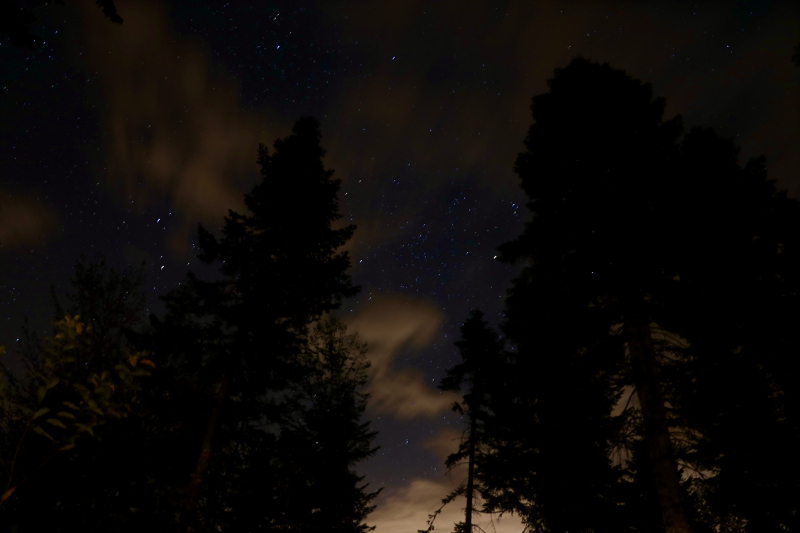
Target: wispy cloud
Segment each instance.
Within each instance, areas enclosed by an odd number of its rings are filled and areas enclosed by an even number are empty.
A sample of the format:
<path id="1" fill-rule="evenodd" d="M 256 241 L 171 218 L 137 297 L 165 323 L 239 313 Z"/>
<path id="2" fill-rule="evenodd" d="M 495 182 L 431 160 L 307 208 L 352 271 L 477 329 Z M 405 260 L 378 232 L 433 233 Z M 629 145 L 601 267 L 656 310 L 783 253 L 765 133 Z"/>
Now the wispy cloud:
<path id="1" fill-rule="evenodd" d="M 185 232 L 199 221 L 218 225 L 229 208 L 241 208 L 246 187 L 257 175 L 257 147 L 259 142 L 270 142 L 278 135 L 265 131 L 263 117 L 242 111 L 239 100 L 239 89 L 232 79 L 211 76 L 206 49 L 193 40 L 175 35 L 169 27 L 163 7 L 153 0 L 119 1 L 119 10 L 125 21 L 122 26 L 103 24 L 96 9 L 85 9 L 87 52 L 90 64 L 96 68 L 102 81 L 107 105 L 108 151 L 108 180 L 122 185 L 126 198 L 145 205 L 168 198 L 183 221 Z"/>
<path id="2" fill-rule="evenodd" d="M 456 396 L 450 393 L 443 393 L 426 384 L 422 372 L 412 368 L 397 368 L 395 358 L 405 350 L 418 350 L 425 347 L 435 339 L 443 319 L 443 314 L 431 304 L 406 297 L 390 296 L 366 302 L 348 322 L 349 327 L 358 332 L 362 340 L 366 341 L 369 347 L 369 357 L 372 364 L 370 382 L 368 391 L 371 395 L 370 409 L 378 413 L 389 413 L 403 420 L 420 416 L 432 417 L 448 411 Z"/>
<path id="3" fill-rule="evenodd" d="M 434 478 L 417 478 L 380 498 L 377 508 L 370 516 L 368 522 L 377 526 L 377 533 L 413 533 L 427 527 L 428 516 L 441 506 L 441 500 L 461 484 L 465 482 L 466 468 L 461 464 L 450 472 Z M 517 516 L 503 515 L 476 514 L 473 518 L 475 524 L 486 533 L 521 533 L 525 527 Z M 457 449 L 461 433 L 451 428 L 445 428 L 423 444 L 423 447 L 430 449 L 442 459 Z M 446 506 L 437 517 L 434 525 L 437 531 L 451 531 L 454 524 L 464 520 L 465 497 L 459 497 Z"/>

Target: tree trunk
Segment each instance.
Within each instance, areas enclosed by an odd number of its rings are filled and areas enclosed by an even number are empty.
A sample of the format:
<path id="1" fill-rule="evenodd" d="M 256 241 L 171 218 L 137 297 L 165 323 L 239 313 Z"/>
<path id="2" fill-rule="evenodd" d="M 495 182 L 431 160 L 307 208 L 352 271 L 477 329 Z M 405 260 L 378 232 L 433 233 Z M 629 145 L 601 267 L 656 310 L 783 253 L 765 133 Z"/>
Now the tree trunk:
<path id="1" fill-rule="evenodd" d="M 474 480 L 475 442 L 475 434 L 476 416 L 471 409 L 470 414 L 469 456 L 468 459 L 468 473 L 466 495 L 467 501 L 465 515 L 465 533 L 472 533 L 473 498 L 474 488 Z"/>
<path id="2" fill-rule="evenodd" d="M 679 486 L 679 479 L 677 463 L 673 454 L 667 419 L 667 413 L 660 385 L 655 351 L 653 345 L 651 330 L 647 320 L 635 316 L 625 322 L 625 330 L 634 373 L 636 390 L 640 403 L 644 426 L 644 436 L 648 449 L 666 533 L 691 533 L 684 508 Z"/>
<path id="3" fill-rule="evenodd" d="M 223 375 L 215 396 L 215 403 L 211 413 L 205 434 L 203 440 L 200 454 L 197 461 L 194 472 L 190 475 L 190 482 L 185 507 L 187 512 L 193 513 L 195 509 L 200 493 L 203 478 L 208 468 L 212 449 L 211 444 L 217 421 L 218 414 L 225 396 L 227 389 L 227 376 Z M 188 531 L 194 531 L 192 524 L 197 517 L 191 516 Z"/>

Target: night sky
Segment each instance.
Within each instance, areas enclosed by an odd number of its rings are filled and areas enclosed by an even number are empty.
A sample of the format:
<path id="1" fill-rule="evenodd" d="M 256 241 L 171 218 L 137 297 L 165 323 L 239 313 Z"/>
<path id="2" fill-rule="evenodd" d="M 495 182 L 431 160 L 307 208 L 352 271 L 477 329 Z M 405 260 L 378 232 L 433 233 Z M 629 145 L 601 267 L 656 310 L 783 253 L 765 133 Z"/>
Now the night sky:
<path id="1" fill-rule="evenodd" d="M 13 345 L 26 316 L 36 331 L 47 332 L 52 313 L 50 285 L 63 295 L 78 257 L 104 257 L 117 268 L 146 261 L 150 312 L 162 313 L 159 297 L 176 286 L 190 268 L 206 276 L 214 273 L 193 257 L 198 222 L 216 231 L 229 207 L 241 211 L 243 195 L 258 181 L 257 146 L 288 135 L 296 118 L 311 114 L 321 121 L 327 164 L 343 182 L 340 200 L 345 219 L 359 226 L 349 247 L 360 295 L 346 302 L 340 316 L 369 343 L 372 369 L 370 418 L 379 433 L 380 452 L 359 467 L 374 487 L 385 487 L 368 522 L 384 533 L 424 529 L 426 516 L 462 475 L 444 476 L 443 458 L 456 447 L 463 425 L 448 409 L 456 396 L 437 392 L 436 383 L 458 359 L 459 326 L 471 308 L 480 307 L 494 326 L 500 321 L 506 288 L 517 269 L 494 260 L 496 246 L 518 235 L 529 215 L 512 166 L 530 124 L 530 97 L 547 91 L 546 79 L 577 55 L 606 63 L 653 85 L 655 95 L 667 97 L 666 119 L 682 113 L 686 126 L 710 126 L 742 146 L 741 161 L 766 153 L 770 176 L 793 197 L 800 197 L 800 70 L 790 59 L 800 39 L 800 2 L 633 2 L 303 1 L 116 0 L 124 25 L 111 24 L 89 0 L 33 10 L 39 19 L 33 30 L 45 43 L 35 53 L 3 43 L 0 51 L 0 342 Z M 457 519 L 458 504 L 441 518 L 444 528 Z M 498 529 L 518 530 L 518 522 L 508 517 Z"/>

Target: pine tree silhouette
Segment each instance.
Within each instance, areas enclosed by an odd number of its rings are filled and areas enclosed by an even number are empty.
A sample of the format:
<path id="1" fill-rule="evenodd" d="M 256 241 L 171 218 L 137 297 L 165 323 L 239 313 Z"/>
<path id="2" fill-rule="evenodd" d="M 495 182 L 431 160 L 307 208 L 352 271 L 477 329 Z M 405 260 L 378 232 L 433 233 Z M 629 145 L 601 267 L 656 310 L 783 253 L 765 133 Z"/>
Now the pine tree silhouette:
<path id="1" fill-rule="evenodd" d="M 797 417 L 790 399 L 794 384 L 776 372 L 785 369 L 787 348 L 796 346 L 783 315 L 798 317 L 796 294 L 798 206 L 766 180 L 761 160 L 739 168 L 735 145 L 707 130 L 694 130 L 684 136 L 680 117 L 663 121 L 664 99 L 653 99 L 651 87 L 609 67 L 578 58 L 555 74 L 548 93 L 533 98 L 533 122 L 515 166 L 534 216 L 518 239 L 500 247 L 502 260 L 528 262 L 509 292 L 504 330 L 517 349 L 512 358 L 518 385 L 507 389 L 506 410 L 499 410 L 494 462 L 485 466 L 488 504 L 521 512 L 530 526 L 547 531 L 616 531 L 644 527 L 680 533 L 755 519 L 756 513 L 714 502 L 713 487 L 727 475 L 743 481 L 745 463 L 794 496 L 798 490 L 779 472 L 768 473 L 749 460 L 735 465 L 710 459 L 726 449 L 746 454 L 743 440 L 733 443 L 716 430 L 723 419 L 743 411 L 727 391 L 736 380 L 726 372 L 726 361 L 744 358 L 750 366 L 762 358 L 768 370 L 738 382 L 762 399 L 768 387 L 781 391 L 761 413 L 770 413 L 770 434 L 797 437 L 777 413 Z M 767 504 L 773 525 L 788 526 L 795 508 L 780 497 Z M 661 510 L 658 518 L 626 510 L 653 492 Z M 753 305 L 771 305 L 765 320 L 753 319 Z M 719 473 L 703 480 L 709 464 Z M 523 439 L 524 420 L 533 421 Z M 724 391 L 722 404 L 711 399 Z"/>
<path id="2" fill-rule="evenodd" d="M 468 416 L 467 426 L 458 450 L 448 456 L 445 462 L 448 472 L 467 460 L 467 475 L 466 484 L 462 484 L 452 491 L 443 499 L 440 507 L 429 516 L 427 530 L 418 530 L 418 533 L 430 533 L 434 528 L 436 518 L 446 506 L 460 496 L 466 496 L 465 520 L 454 525 L 455 533 L 467 533 L 474 530 L 473 519 L 475 514 L 494 510 L 485 508 L 478 512 L 475 503 L 478 495 L 482 493 L 480 482 L 482 475 L 481 466 L 486 459 L 481 448 L 491 430 L 493 397 L 490 390 L 497 394 L 504 375 L 508 370 L 503 343 L 485 321 L 480 310 L 474 309 L 461 327 L 462 338 L 456 343 L 463 361 L 447 371 L 447 375 L 437 387 L 441 390 L 459 392 L 464 391 L 463 402 L 455 402 L 452 407 L 453 412 Z"/>
<path id="3" fill-rule="evenodd" d="M 455 403 L 452 410 L 468 416 L 467 438 L 463 440 L 457 452 L 447 456 L 446 465 L 450 470 L 466 458 L 468 467 L 467 482 L 464 491 L 466 498 L 465 518 L 462 530 L 467 533 L 473 530 L 472 521 L 475 510 L 474 502 L 477 490 L 476 479 L 476 463 L 479 443 L 484 437 L 485 428 L 489 414 L 488 382 L 503 371 L 504 352 L 502 343 L 484 320 L 482 311 L 475 309 L 461 327 L 462 339 L 455 343 L 461 352 L 462 362 L 447 371 L 447 375 L 439 385 L 439 389 L 457 392 L 465 390 L 463 404 Z"/>
<path id="4" fill-rule="evenodd" d="M 245 198 L 248 213 L 229 212 L 219 240 L 201 226 L 199 234 L 202 261 L 220 263 L 221 280 L 205 281 L 190 273 L 183 285 L 164 298 L 169 310 L 163 324 L 157 324 L 166 351 L 185 361 L 185 371 L 194 372 L 214 400 L 185 502 L 186 518 L 196 530 L 232 520 L 253 520 L 271 527 L 300 527 L 304 513 L 287 514 L 278 491 L 284 482 L 303 482 L 302 470 L 287 470 L 272 458 L 281 444 L 280 436 L 304 411 L 293 392 L 312 370 L 304 365 L 301 355 L 307 349 L 309 326 L 357 292 L 346 272 L 350 265 L 348 254 L 340 249 L 354 233 L 354 225 L 334 229 L 331 225 L 340 219 L 337 196 L 340 184 L 324 166 L 318 121 L 306 117 L 297 121 L 289 137 L 275 142 L 273 154 L 263 146 L 258 150 L 263 179 Z M 358 478 L 352 478 L 349 485 L 337 489 L 359 500 L 367 494 L 357 488 Z M 342 435 L 360 442 L 372 433 Z M 296 455 L 290 460 L 299 466 L 304 459 Z M 292 452 L 299 454 L 307 447 L 297 445 Z M 328 528 L 340 527 L 330 522 Z"/>

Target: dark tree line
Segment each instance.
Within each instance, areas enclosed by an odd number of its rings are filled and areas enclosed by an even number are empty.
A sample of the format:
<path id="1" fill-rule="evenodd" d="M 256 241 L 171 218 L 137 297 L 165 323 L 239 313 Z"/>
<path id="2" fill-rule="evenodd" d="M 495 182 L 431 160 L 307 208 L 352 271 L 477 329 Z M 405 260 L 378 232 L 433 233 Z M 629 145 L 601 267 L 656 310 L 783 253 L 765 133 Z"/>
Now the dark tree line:
<path id="1" fill-rule="evenodd" d="M 502 342 L 477 310 L 465 321 L 458 345 L 463 361 L 449 371 L 440 388 L 464 392 L 463 401 L 453 406 L 466 420 L 464 439 L 446 466 L 467 463 L 467 482 L 444 500 L 466 496 L 465 519 L 455 530 L 472 533 L 474 513 L 516 513 L 532 532 L 780 532 L 800 529 L 800 392 L 797 366 L 800 268 L 800 205 L 768 179 L 764 157 L 740 165 L 735 144 L 708 129 L 684 130 L 680 117 L 664 120 L 665 100 L 653 97 L 651 87 L 607 66 L 578 58 L 549 81 L 550 92 L 533 98 L 533 122 L 515 166 L 533 216 L 518 239 L 500 246 L 501 260 L 523 265 L 507 294 Z M 365 347 L 329 314 L 357 292 L 348 275 L 349 256 L 340 250 L 353 234 L 354 226 L 337 228 L 339 183 L 324 166 L 318 122 L 306 117 L 295 124 L 292 135 L 258 151 L 263 180 L 245 197 L 246 213 L 228 212 L 219 238 L 199 228 L 200 260 L 220 266 L 214 280 L 191 274 L 165 297 L 165 317 L 144 316 L 143 269 L 119 273 L 102 263 L 79 262 L 68 301 L 56 302 L 52 336 L 24 335 L 19 352 L 26 366 L 24 376 L 0 368 L 1 466 L 0 524 L 8 531 L 278 531 L 363 533 L 374 496 L 353 466 L 375 452 L 373 430 L 362 420 L 367 400 Z"/>
<path id="2" fill-rule="evenodd" d="M 374 496 L 353 466 L 376 451 L 372 444 L 375 434 L 363 417 L 368 398 L 361 390 L 367 381 L 365 347 L 329 314 L 358 290 L 350 281 L 348 252 L 339 251 L 352 235 L 355 227 L 331 228 L 340 217 L 337 196 L 340 184 L 324 166 L 318 122 L 310 117 L 298 120 L 290 136 L 258 150 L 263 179 L 246 198 L 247 213 L 228 212 L 220 239 L 200 227 L 200 259 L 220 265 L 219 277 L 206 281 L 190 272 L 180 286 L 163 297 L 168 310 L 164 318 L 144 315 L 143 269 L 120 274 L 101 263 L 82 262 L 77 266 L 73 293 L 64 307 L 56 301 L 55 334 L 42 340 L 30 335 L 22 355 L 29 368 L 26 377 L 4 372 L 2 407 L 3 439 L 0 458 L 6 470 L 17 462 L 0 506 L 1 529 L 20 532 L 37 531 L 282 531 L 363 533 Z M 54 416 L 38 414 L 43 406 L 66 413 Z"/>
<path id="3" fill-rule="evenodd" d="M 467 438 L 448 464 L 468 458 L 467 525 L 474 495 L 483 501 L 477 511 L 517 513 L 532 532 L 776 532 L 800 530 L 800 390 L 798 383 L 800 248 L 800 205 L 767 179 L 764 157 L 739 165 L 737 146 L 706 128 L 684 131 L 680 117 L 664 120 L 664 99 L 653 98 L 651 87 L 607 66 L 577 58 L 549 81 L 550 92 L 533 98 L 533 122 L 515 166 L 533 216 L 520 237 L 500 247 L 501 261 L 524 264 L 509 290 L 502 328 L 512 348 L 506 351 L 477 313 L 464 324 L 459 345 L 464 362 L 449 371 L 444 387 L 464 391 L 469 414 Z M 493 371 L 478 371 L 486 363 Z"/>

